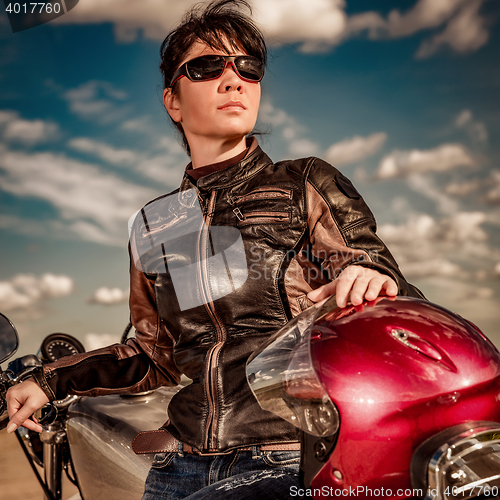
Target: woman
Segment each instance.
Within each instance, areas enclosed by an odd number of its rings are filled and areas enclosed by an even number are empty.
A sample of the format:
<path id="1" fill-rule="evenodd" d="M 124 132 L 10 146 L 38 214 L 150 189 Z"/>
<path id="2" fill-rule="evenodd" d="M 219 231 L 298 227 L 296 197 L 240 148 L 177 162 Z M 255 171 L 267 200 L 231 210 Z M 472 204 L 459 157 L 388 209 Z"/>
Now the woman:
<path id="1" fill-rule="evenodd" d="M 311 304 L 335 293 L 339 307 L 375 299 L 378 295 L 422 295 L 404 280 L 391 254 L 375 234 L 375 219 L 357 191 L 340 172 L 316 157 L 273 164 L 250 135 L 257 119 L 266 55 L 264 39 L 250 19 L 236 8 L 249 5 L 243 0 L 217 0 L 203 10 L 193 10 L 165 40 L 161 50 L 165 89 L 162 97 L 167 111 L 179 130 L 191 160 L 179 189 L 146 205 L 136 218 L 131 231 L 130 310 L 137 337 L 122 344 L 67 358 L 46 366 L 42 378 L 16 386 L 8 392 L 10 432 L 20 425 L 39 432 L 41 426 L 26 418 L 49 400 L 62 399 L 66 394 L 93 395 L 141 391 L 178 382 L 182 372 L 194 381 L 175 396 L 169 406 L 169 419 L 159 432 L 140 435 L 134 445 L 137 452 L 159 451 L 147 480 L 143 499 L 216 498 L 288 498 L 291 486 L 298 484 L 299 445 L 296 428 L 258 407 L 245 379 L 245 361 L 274 331 Z"/>

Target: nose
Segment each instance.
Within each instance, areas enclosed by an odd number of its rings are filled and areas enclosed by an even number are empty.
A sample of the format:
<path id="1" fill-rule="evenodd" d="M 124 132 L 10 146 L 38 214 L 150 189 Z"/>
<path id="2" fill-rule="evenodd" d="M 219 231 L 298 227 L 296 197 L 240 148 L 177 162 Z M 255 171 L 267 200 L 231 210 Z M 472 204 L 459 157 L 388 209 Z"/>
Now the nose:
<path id="1" fill-rule="evenodd" d="M 227 61 L 223 73 L 221 77 L 221 87 L 227 92 L 232 90 L 236 90 L 240 92 L 242 89 L 242 80 L 239 76 L 234 65 L 232 61 Z"/>

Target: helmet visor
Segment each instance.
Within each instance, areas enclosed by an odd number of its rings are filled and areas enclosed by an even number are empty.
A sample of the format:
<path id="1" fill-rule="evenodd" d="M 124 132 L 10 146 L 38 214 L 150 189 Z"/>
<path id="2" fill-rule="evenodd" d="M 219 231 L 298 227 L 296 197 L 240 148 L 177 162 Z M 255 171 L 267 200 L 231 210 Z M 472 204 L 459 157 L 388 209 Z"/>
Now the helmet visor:
<path id="1" fill-rule="evenodd" d="M 334 435 L 339 428 L 339 417 L 337 409 L 318 379 L 311 354 L 311 343 L 321 340 L 322 332 L 314 325 L 316 321 L 336 308 L 335 297 L 330 298 L 316 304 L 305 311 L 292 320 L 250 357 L 246 367 L 247 380 L 260 406 L 264 409 L 272 412 L 307 433 L 321 437 Z"/>

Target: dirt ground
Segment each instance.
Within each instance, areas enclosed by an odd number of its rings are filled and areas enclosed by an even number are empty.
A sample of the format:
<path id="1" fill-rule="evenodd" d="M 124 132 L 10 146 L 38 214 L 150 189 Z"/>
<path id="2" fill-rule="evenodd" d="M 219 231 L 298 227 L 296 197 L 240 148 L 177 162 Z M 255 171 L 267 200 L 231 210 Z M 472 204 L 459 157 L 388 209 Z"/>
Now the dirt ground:
<path id="1" fill-rule="evenodd" d="M 0 432 L 0 500 L 43 500 L 44 496 L 43 492 L 14 434 L 8 434 L 4 430 Z M 67 500 L 77 492 L 77 488 L 64 477 L 63 482 L 63 500 Z M 43 470 L 39 469 L 39 471 L 43 477 Z"/>

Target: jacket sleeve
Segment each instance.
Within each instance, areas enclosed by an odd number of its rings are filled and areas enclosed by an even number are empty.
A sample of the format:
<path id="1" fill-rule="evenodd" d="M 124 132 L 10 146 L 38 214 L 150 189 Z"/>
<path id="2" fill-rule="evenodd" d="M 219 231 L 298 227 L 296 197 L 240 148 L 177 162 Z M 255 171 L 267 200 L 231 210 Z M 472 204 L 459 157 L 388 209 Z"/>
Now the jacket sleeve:
<path id="1" fill-rule="evenodd" d="M 307 175 L 306 190 L 310 244 L 312 256 L 320 265 L 330 280 L 335 279 L 342 270 L 350 265 L 360 265 L 374 269 L 389 276 L 397 283 L 400 295 L 425 298 L 419 290 L 405 280 L 395 260 L 388 249 L 376 233 L 376 223 L 373 215 L 361 196 L 347 178 L 336 169 L 324 161 L 316 159 Z"/>
<path id="2" fill-rule="evenodd" d="M 50 400 L 59 400 L 70 394 L 85 396 L 95 396 L 108 394 L 141 392 L 166 385 L 177 385 L 180 380 L 180 373 L 172 359 L 174 339 L 159 317 L 155 302 L 154 281 L 148 277 L 131 262 L 130 271 L 130 307 L 131 321 L 136 330 L 136 337 L 127 340 L 126 344 L 118 344 L 81 354 L 64 357 L 53 363 L 46 365 L 42 376 L 37 377 L 38 382 Z"/>

